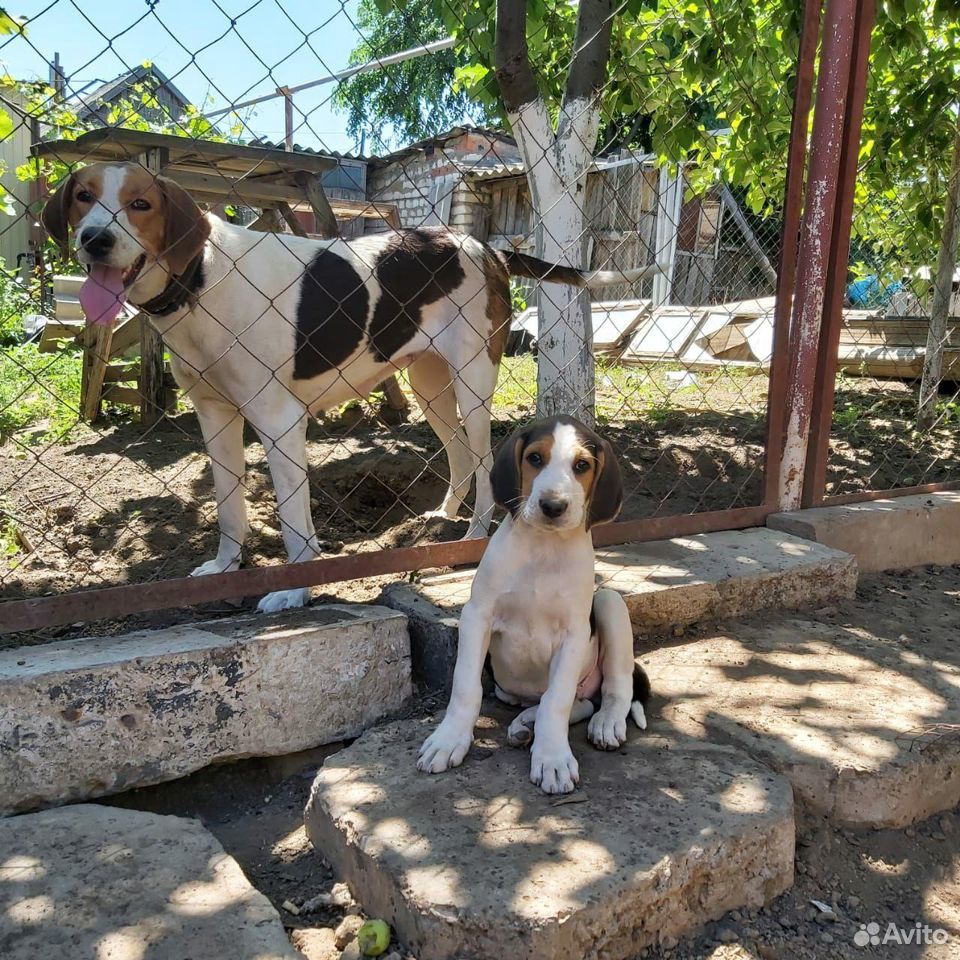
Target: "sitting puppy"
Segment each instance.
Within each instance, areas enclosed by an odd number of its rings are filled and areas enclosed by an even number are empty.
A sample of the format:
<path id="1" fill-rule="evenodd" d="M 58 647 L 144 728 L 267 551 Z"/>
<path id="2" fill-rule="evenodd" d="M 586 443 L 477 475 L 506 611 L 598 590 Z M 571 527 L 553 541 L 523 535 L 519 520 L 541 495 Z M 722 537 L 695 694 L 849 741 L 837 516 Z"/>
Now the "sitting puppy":
<path id="1" fill-rule="evenodd" d="M 594 555 L 590 527 L 616 518 L 622 502 L 622 478 L 611 445 L 570 416 L 557 416 L 516 431 L 498 451 L 491 476 L 495 500 L 510 512 L 492 538 L 475 576 L 470 597 L 461 614 L 458 652 L 449 707 L 441 724 L 422 746 L 417 764 L 419 771 L 438 773 L 460 764 L 469 749 L 482 702 L 482 672 L 488 652 L 499 699 L 526 707 L 509 727 L 508 741 L 514 745 L 532 744 L 531 780 L 549 794 L 572 792 L 579 778 L 578 764 L 569 747 L 568 726 L 589 717 L 588 737 L 599 749 L 616 749 L 625 741 L 628 714 L 641 729 L 646 727 L 644 704 L 650 694 L 647 676 L 634 664 L 632 627 L 623 597 L 611 590 L 594 590 Z"/>

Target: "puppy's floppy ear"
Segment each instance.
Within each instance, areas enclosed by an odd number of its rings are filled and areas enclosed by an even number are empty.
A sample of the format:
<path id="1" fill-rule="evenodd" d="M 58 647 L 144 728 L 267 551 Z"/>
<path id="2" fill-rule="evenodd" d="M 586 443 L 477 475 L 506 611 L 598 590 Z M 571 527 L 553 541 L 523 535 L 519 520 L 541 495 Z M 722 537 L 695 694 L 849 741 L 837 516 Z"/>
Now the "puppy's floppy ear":
<path id="1" fill-rule="evenodd" d="M 589 511 L 586 526 L 588 530 L 594 525 L 613 521 L 620 512 L 623 496 L 623 485 L 621 472 L 616 455 L 610 443 L 602 438 L 598 437 L 597 470 L 590 497 Z"/>
<path id="2" fill-rule="evenodd" d="M 511 516 L 515 516 L 520 506 L 519 502 L 521 495 L 521 481 L 520 464 L 528 433 L 524 428 L 518 428 L 510 437 L 501 444 L 497 451 L 490 477 L 493 495 L 496 503 L 510 512 Z"/>
<path id="3" fill-rule="evenodd" d="M 60 184 L 56 190 L 48 199 L 41 213 L 40 219 L 43 226 L 52 239 L 56 241 L 61 250 L 61 255 L 65 260 L 68 255 L 69 213 L 69 207 L 72 200 L 75 178 L 72 172 Z"/>
<path id="4" fill-rule="evenodd" d="M 192 260 L 199 254 L 210 234 L 210 226 L 196 202 L 184 188 L 170 179 L 158 176 L 155 181 L 164 198 L 164 208 L 165 223 L 162 258 L 166 260 L 173 274 L 182 274 Z"/>

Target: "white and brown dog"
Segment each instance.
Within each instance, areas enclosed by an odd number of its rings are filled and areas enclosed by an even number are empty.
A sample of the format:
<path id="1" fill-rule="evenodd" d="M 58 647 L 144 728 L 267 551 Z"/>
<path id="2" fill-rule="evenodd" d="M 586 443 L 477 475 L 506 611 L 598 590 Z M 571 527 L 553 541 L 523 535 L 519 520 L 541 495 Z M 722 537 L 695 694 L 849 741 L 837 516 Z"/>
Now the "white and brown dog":
<path id="1" fill-rule="evenodd" d="M 386 233 L 350 241 L 312 239 L 247 230 L 203 213 L 182 187 L 134 163 L 92 164 L 68 176 L 46 204 L 41 222 L 64 249 L 72 227 L 78 259 L 90 272 L 80 297 L 89 323 L 113 323 L 126 301 L 148 314 L 169 349 L 174 376 L 196 409 L 212 464 L 221 534 L 217 556 L 194 570 L 195 576 L 237 569 L 248 528 L 244 492 L 243 423 L 248 420 L 263 440 L 277 498 L 283 538 L 290 561 L 311 559 L 319 553 L 310 507 L 305 440 L 307 417 L 367 393 L 397 369 L 407 368 L 411 386 L 449 458 L 450 483 L 438 515 L 455 519 L 476 476 L 475 508 L 466 537 L 485 536 L 493 506 L 490 484 L 490 405 L 510 324 L 510 274 L 586 287 L 643 279 L 656 269 L 584 272 L 511 252 L 501 253 L 470 237 L 435 228 Z M 266 612 L 304 604 L 307 589 L 270 593 L 259 605 Z"/>
<path id="2" fill-rule="evenodd" d="M 549 794 L 571 792 L 579 779 L 578 765 L 569 745 L 568 726 L 590 717 L 588 737 L 598 749 L 614 750 L 625 741 L 628 715 L 643 729 L 646 725 L 644 705 L 649 695 L 648 677 L 634 661 L 632 628 L 626 606 L 620 594 L 608 589 L 595 590 L 594 555 L 590 527 L 615 519 L 622 502 L 622 476 L 610 444 L 573 418 L 560 415 L 516 431 L 498 451 L 492 473 L 493 494 L 509 514 L 493 536 L 475 575 L 470 597 L 461 614 L 458 652 L 449 707 L 438 729 L 423 743 L 417 765 L 422 772 L 437 773 L 461 764 L 470 747 L 482 700 L 482 671 L 488 654 L 499 700 L 526 707 L 508 728 L 508 741 L 517 747 L 532 741 L 531 780 Z"/>

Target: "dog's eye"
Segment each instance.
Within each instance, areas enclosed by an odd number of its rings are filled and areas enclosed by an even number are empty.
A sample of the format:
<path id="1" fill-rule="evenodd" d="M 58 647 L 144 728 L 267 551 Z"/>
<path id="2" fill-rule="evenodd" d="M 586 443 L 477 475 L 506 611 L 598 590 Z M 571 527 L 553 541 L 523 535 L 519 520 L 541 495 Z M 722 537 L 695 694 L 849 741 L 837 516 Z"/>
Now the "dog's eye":
<path id="1" fill-rule="evenodd" d="M 139 198 L 132 201 L 130 205 L 132 209 L 143 211 L 150 210 L 151 208 L 149 202 L 141 198 Z"/>
<path id="2" fill-rule="evenodd" d="M 541 454 L 536 451 L 532 452 L 526 457 L 527 461 L 531 466 L 538 467 L 543 464 L 543 458 Z"/>
<path id="3" fill-rule="evenodd" d="M 592 464 L 588 460 L 581 458 L 574 463 L 573 469 L 575 473 L 582 474 L 590 470 Z"/>
<path id="4" fill-rule="evenodd" d="M 75 198 L 78 201 L 84 203 L 90 203 L 94 201 L 93 195 L 89 191 L 82 189 L 77 191 Z"/>

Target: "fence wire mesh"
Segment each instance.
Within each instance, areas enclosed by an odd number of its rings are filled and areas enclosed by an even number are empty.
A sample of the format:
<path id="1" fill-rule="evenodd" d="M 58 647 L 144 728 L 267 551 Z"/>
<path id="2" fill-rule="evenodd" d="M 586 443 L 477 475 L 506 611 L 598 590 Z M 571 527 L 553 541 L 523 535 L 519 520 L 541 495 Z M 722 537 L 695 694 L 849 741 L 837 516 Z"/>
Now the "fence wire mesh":
<path id="1" fill-rule="evenodd" d="M 205 572 L 461 538 L 468 530 L 474 468 L 485 476 L 490 450 L 543 409 L 590 414 L 618 451 L 626 478 L 622 520 L 759 505 L 784 167 L 788 141 L 799 10 L 771 5 L 745 12 L 684 3 L 592 5 L 599 17 L 578 31 L 578 6 L 548 3 L 526 23 L 526 48 L 544 109 L 530 113 L 498 92 L 492 2 L 314 5 L 296 2 L 194 3 L 188 18 L 173 1 L 107 8 L 75 0 L 27 4 L 26 19 L 3 38 L 5 137 L 0 428 L 5 455 L 0 466 L 0 592 L 9 599 L 186 575 L 203 563 Z M 162 235 L 156 211 L 188 224 L 193 201 L 216 219 L 200 260 L 176 261 L 192 307 L 147 319 L 137 307 L 162 292 L 153 257 L 173 263 L 186 236 Z M 75 232 L 67 260 L 37 222 L 43 203 L 65 183 L 66 218 L 112 234 L 114 271 L 79 268 Z M 504 269 L 488 251 L 515 252 L 614 277 L 587 298 L 566 284 L 515 276 L 501 291 Z M 126 269 L 129 296 L 113 324 L 90 324 L 84 281 L 108 289 Z M 577 94 L 578 62 L 609 34 L 610 53 L 595 96 Z M 130 163 L 122 185 L 97 164 Z M 763 145 L 754 167 L 744 144 Z"/>

